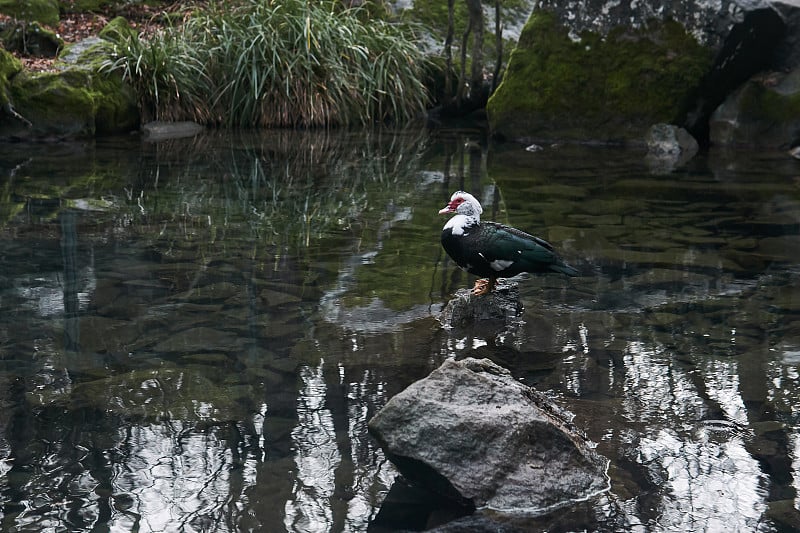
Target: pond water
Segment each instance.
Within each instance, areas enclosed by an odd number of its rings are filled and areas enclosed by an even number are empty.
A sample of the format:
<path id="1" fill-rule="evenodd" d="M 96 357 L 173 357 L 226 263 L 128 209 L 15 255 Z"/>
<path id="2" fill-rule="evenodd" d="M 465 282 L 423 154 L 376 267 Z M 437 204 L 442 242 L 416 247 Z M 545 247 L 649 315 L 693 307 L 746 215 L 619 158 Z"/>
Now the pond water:
<path id="1" fill-rule="evenodd" d="M 432 132 L 206 134 L 197 138 L 150 143 L 132 137 L 84 143 L 0 145 L 0 522 L 2 531 L 382 531 L 438 525 L 444 514 L 388 496 L 398 474 L 366 431 L 366 423 L 388 399 L 450 358 L 489 357 L 569 410 L 610 463 L 611 491 L 544 517 L 486 515 L 487 523 L 516 530 L 669 531 L 790 531 L 800 526 L 800 163 L 783 154 L 711 152 L 670 173 L 634 150 L 562 145 L 531 154 L 518 145 L 488 143 L 478 130 Z M 445 220 L 436 213 L 455 189 L 469 190 L 485 203 L 484 218 L 509 223 L 550 240 L 583 275 L 577 278 L 519 276 L 525 312 L 513 328 L 487 321 L 464 330 L 443 328 L 436 317 L 455 291 L 472 283 L 442 252 L 438 239 Z"/>

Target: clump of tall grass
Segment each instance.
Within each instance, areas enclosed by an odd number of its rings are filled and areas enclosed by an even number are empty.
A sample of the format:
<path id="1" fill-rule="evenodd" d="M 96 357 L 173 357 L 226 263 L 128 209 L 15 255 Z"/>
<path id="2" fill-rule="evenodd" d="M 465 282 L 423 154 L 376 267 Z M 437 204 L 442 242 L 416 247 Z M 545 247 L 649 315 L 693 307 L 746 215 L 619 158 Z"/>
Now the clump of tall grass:
<path id="1" fill-rule="evenodd" d="M 422 113 L 427 102 L 427 92 L 423 82 L 426 58 L 416 45 L 412 27 L 371 18 L 366 8 L 343 8 L 338 0 L 243 0 L 236 3 L 213 2 L 202 11 L 191 14 L 182 26 L 164 30 L 146 38 L 139 35 L 120 36 L 116 43 L 114 59 L 105 63 L 108 70 L 121 70 L 137 91 L 145 117 L 175 120 L 186 119 L 235 127 L 323 127 L 392 121 L 405 122 Z"/>
<path id="2" fill-rule="evenodd" d="M 207 104 L 208 94 L 214 91 L 213 86 L 207 75 L 203 57 L 182 32 L 172 27 L 153 33 L 146 38 L 136 33 L 126 25 L 122 28 L 118 23 L 105 36 L 106 41 L 112 43 L 112 58 L 104 62 L 102 68 L 109 71 L 121 71 L 124 79 L 131 85 L 136 93 L 143 120 L 193 120 L 204 123 L 212 119 L 211 111 Z"/>

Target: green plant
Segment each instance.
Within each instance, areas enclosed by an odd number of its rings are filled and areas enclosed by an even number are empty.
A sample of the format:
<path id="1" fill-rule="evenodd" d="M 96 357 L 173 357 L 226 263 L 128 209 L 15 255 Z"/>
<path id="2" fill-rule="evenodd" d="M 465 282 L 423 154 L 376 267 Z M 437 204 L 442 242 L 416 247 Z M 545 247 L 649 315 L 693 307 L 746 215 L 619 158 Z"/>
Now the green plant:
<path id="1" fill-rule="evenodd" d="M 180 28 L 169 28 L 148 38 L 122 36 L 116 46 L 115 59 L 105 64 L 108 70 L 121 70 L 139 93 L 143 112 L 151 108 L 154 118 L 184 118 L 235 127 L 325 127 L 389 121 L 406 122 L 424 111 L 428 96 L 423 81 L 426 59 L 416 45 L 413 26 L 372 19 L 367 8 L 344 8 L 336 1 L 311 2 L 306 0 L 259 1 L 245 0 L 235 5 L 213 2 L 201 12 L 193 13 Z"/>
<path id="2" fill-rule="evenodd" d="M 104 62 L 102 68 L 109 71 L 121 71 L 123 78 L 131 84 L 138 97 L 140 110 L 144 120 L 175 120 L 190 119 L 205 123 L 209 118 L 209 111 L 204 102 L 212 86 L 207 77 L 202 57 L 185 37 L 184 32 L 169 27 L 165 30 L 154 33 L 146 39 L 133 32 L 118 31 L 110 32 L 105 36 L 113 51 L 112 58 Z"/>

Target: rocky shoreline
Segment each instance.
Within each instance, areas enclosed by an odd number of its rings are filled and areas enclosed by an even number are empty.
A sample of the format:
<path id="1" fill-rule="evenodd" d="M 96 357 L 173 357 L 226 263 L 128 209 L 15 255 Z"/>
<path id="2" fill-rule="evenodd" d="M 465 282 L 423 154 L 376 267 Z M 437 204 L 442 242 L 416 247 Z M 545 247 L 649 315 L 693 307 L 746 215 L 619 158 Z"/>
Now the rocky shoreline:
<path id="1" fill-rule="evenodd" d="M 532 3 L 530 16 L 516 43 L 506 74 L 487 104 L 488 126 L 494 137 L 526 143 L 583 142 L 648 146 L 653 125 L 669 125 L 688 133 L 700 147 L 727 146 L 792 151 L 800 141 L 800 8 L 791 2 L 745 2 L 726 0 L 722 9 L 703 0 L 692 0 L 675 11 L 667 1 L 627 4 L 600 1 L 563 3 L 542 0 Z M 140 131 L 142 118 L 134 91 L 115 73 L 102 71 L 102 43 L 109 31 L 133 31 L 124 17 L 111 20 L 95 35 L 82 35 L 77 42 L 65 43 L 59 35 L 46 29 L 60 20 L 57 0 L 37 0 L 0 8 L 5 20 L 4 49 L 0 49 L 0 138 L 7 141 L 75 139 Z M 18 28 L 8 21 L 24 20 L 26 54 L 58 55 L 42 73 L 27 67 L 7 49 Z M 666 147 L 666 151 L 680 151 L 680 145 Z"/>

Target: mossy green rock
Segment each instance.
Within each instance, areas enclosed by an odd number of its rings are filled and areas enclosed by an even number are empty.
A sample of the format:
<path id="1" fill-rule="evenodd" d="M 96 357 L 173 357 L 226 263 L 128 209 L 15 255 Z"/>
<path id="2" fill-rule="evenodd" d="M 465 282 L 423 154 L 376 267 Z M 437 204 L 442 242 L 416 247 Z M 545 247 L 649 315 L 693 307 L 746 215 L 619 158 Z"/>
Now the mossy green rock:
<path id="1" fill-rule="evenodd" d="M 24 120 L 8 118 L 0 121 L 0 139 L 52 138 L 56 139 L 89 137 L 101 134 L 125 133 L 138 128 L 140 120 L 136 97 L 131 87 L 124 82 L 118 73 L 103 72 L 101 68 L 103 61 L 109 57 L 110 46 L 106 40 L 99 38 L 91 38 L 67 47 L 62 53 L 56 64 L 57 72 L 16 74 L 8 85 L 8 96 L 16 111 L 31 124 L 26 124 Z M 119 31 L 123 31 L 130 26 L 122 18 L 113 20 L 109 25 Z"/>
<path id="2" fill-rule="evenodd" d="M 75 136 L 89 136 L 95 134 L 94 117 L 97 111 L 94 94 L 88 87 L 92 83 L 88 73 L 76 70 L 65 73 L 24 74 L 17 76 L 11 86 L 11 97 L 18 112 L 34 125 L 26 129 L 37 136 L 51 135 L 68 137 Z"/>
<path id="3" fill-rule="evenodd" d="M 9 94 L 17 112 L 31 122 L 30 127 L 17 120 L 4 120 L 0 125 L 0 138 L 65 138 L 88 137 L 101 134 L 125 132 L 137 128 L 139 119 L 133 96 L 119 78 L 107 76 L 85 69 L 71 68 L 61 72 L 36 74 L 24 73 L 16 76 L 10 85 Z"/>
<path id="4" fill-rule="evenodd" d="M 0 13 L 7 15 L 19 20 L 33 22 L 33 21 L 49 25 L 56 25 L 59 20 L 59 6 L 57 0 L 0 0 Z"/>
<path id="5" fill-rule="evenodd" d="M 64 41 L 54 32 L 43 27 L 37 22 L 19 23 L 9 25 L 0 35 L 4 47 L 10 51 L 16 51 L 35 56 L 44 57 L 55 57 L 64 44 Z"/>
<path id="6" fill-rule="evenodd" d="M 656 122 L 674 123 L 680 119 L 693 92 L 712 63 L 712 51 L 698 43 L 679 23 L 672 21 L 652 21 L 645 29 L 613 28 L 605 36 L 587 31 L 581 32 L 579 41 L 571 39 L 567 28 L 558 23 L 555 16 L 545 11 L 536 11 L 531 16 L 511 57 L 504 80 L 490 100 L 487 109 L 493 134 L 512 139 L 554 139 L 611 141 L 642 140 L 648 128 Z"/>
<path id="7" fill-rule="evenodd" d="M 795 69 L 789 72 L 779 72 L 760 75 L 749 80 L 730 96 L 713 114 L 710 122 L 711 142 L 716 145 L 725 145 L 785 149 L 800 144 L 800 69 Z"/>
<path id="8" fill-rule="evenodd" d="M 103 39 L 115 43 L 122 43 L 131 38 L 135 37 L 137 34 L 136 30 L 132 28 L 128 20 L 121 16 L 117 16 L 106 24 L 103 29 L 99 32 L 98 36 Z"/>
<path id="9" fill-rule="evenodd" d="M 9 80 L 23 69 L 20 61 L 4 49 L 0 48 L 0 107 L 6 106 L 9 102 Z"/>

